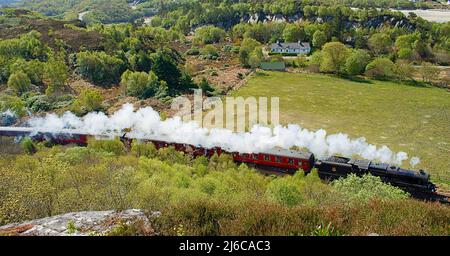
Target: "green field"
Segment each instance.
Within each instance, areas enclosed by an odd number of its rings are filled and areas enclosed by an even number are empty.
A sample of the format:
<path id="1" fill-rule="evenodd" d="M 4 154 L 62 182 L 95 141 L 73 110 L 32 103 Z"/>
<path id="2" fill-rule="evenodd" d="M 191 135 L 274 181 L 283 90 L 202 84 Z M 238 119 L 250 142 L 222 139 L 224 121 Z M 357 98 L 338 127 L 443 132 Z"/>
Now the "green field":
<path id="1" fill-rule="evenodd" d="M 348 133 L 352 138 L 365 137 L 369 143 L 377 145 L 388 145 L 392 150 L 407 152 L 409 156 L 420 156 L 421 162 L 416 168 L 421 168 L 430 172 L 434 180 L 443 183 L 450 184 L 450 93 L 444 89 L 397 84 L 392 82 L 376 81 L 357 82 L 331 76 L 316 74 L 296 74 L 280 72 L 258 72 L 244 87 L 233 93 L 233 96 L 265 96 L 280 97 L 280 122 L 284 124 L 295 123 L 309 129 L 317 130 L 323 127 L 329 134 L 339 132 Z M 404 167 L 410 167 L 408 161 L 404 161 Z"/>

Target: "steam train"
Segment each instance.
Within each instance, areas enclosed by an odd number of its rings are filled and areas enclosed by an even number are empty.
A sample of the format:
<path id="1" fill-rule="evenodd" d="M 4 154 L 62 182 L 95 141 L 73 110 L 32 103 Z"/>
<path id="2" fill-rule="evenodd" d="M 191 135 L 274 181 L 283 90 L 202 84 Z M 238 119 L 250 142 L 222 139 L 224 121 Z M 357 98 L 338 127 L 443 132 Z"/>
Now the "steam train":
<path id="1" fill-rule="evenodd" d="M 293 174 L 301 169 L 307 174 L 311 172 L 314 168 L 317 169 L 319 176 L 322 180 L 330 181 L 344 177 L 350 174 L 354 174 L 361 176 L 365 174 L 369 174 L 379 177 L 384 182 L 400 188 L 409 193 L 415 198 L 432 201 L 436 201 L 448 204 L 450 202 L 448 196 L 437 193 L 437 188 L 430 180 L 430 175 L 423 170 L 417 171 L 403 169 L 399 167 L 383 163 L 378 163 L 370 161 L 335 156 L 320 160 L 315 158 L 314 154 L 300 151 L 281 149 L 277 148 L 262 152 L 252 154 L 236 152 L 229 152 L 219 147 L 207 148 L 199 146 L 180 143 L 169 142 L 164 140 L 152 139 L 145 139 L 144 143 L 153 143 L 156 149 L 170 147 L 174 147 L 176 150 L 195 157 L 205 156 L 209 158 L 215 155 L 230 154 L 236 163 L 245 164 L 249 166 L 266 172 L 280 174 Z M 92 135 L 74 132 L 73 130 L 62 130 L 57 133 L 42 131 L 36 132 L 31 128 L 7 127 L 0 127 L 0 137 L 13 137 L 18 138 L 29 137 L 36 141 L 44 141 L 60 145 L 75 144 L 79 146 L 87 146 L 88 140 Z M 132 139 L 125 133 L 120 139 L 127 147 L 131 146 Z M 102 136 L 95 136 L 96 139 Z"/>

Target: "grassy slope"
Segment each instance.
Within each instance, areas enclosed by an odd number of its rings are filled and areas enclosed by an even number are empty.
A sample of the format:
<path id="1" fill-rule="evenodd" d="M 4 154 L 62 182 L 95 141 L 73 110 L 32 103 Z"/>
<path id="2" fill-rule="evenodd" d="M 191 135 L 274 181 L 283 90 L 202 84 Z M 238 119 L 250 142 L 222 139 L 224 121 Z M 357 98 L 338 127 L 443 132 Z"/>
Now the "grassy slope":
<path id="1" fill-rule="evenodd" d="M 271 72 L 263 72 L 250 79 L 247 85 L 233 94 L 237 96 L 267 96 L 280 97 L 280 123 L 296 123 L 308 129 L 315 129 L 324 128 L 329 133 L 344 132 L 355 138 L 362 136 L 367 138 L 368 142 L 378 145 L 384 144 L 396 151 L 405 151 L 411 156 L 419 156 L 422 162 L 416 167 L 425 169 L 434 175 L 434 179 L 450 185 L 450 93 L 442 89 L 418 87 L 398 84 L 390 82 L 372 81 L 367 83 L 357 82 L 325 75 L 313 74 L 298 74 Z"/>

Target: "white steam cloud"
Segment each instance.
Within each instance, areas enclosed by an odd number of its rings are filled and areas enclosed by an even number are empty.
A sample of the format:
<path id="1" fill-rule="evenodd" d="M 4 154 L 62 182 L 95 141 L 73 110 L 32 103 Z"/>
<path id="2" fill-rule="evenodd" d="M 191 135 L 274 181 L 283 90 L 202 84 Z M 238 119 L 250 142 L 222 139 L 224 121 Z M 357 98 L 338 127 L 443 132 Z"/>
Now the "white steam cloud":
<path id="1" fill-rule="evenodd" d="M 325 130 L 310 131 L 297 125 L 279 126 L 270 128 L 259 125 L 253 126 L 250 132 L 242 133 L 235 133 L 226 129 L 208 129 L 200 127 L 197 122 L 182 122 L 180 118 L 176 117 L 162 121 L 159 114 L 150 107 L 142 108 L 134 112 L 133 104 L 125 104 L 122 108 L 109 117 L 103 113 L 90 113 L 80 118 L 69 112 L 61 116 L 48 113 L 45 117 L 33 118 L 29 121 L 29 125 L 37 130 L 41 129 L 56 132 L 62 129 L 73 129 L 95 135 L 122 135 L 124 129 L 131 128 L 130 136 L 139 139 L 158 139 L 173 142 L 184 143 L 206 147 L 221 147 L 229 151 L 245 153 L 259 153 L 277 147 L 288 149 L 295 146 L 305 148 L 315 154 L 318 159 L 338 154 L 348 157 L 357 155 L 365 159 L 395 164 L 400 164 L 409 157 L 406 152 L 395 153 L 386 146 L 378 147 L 366 142 L 365 138 L 352 139 L 346 134 L 341 133 L 328 135 Z M 420 160 L 414 156 L 411 160 L 412 165 L 418 164 Z"/>

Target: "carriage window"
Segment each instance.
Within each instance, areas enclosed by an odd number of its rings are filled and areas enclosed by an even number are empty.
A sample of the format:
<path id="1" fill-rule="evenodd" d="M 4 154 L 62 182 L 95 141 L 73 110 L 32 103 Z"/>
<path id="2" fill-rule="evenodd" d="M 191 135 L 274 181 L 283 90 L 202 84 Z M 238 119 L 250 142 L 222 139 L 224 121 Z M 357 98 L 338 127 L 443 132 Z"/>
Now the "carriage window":
<path id="1" fill-rule="evenodd" d="M 270 156 L 266 155 L 264 157 L 265 161 L 270 161 Z"/>
<path id="2" fill-rule="evenodd" d="M 256 160 L 259 159 L 259 155 L 257 154 L 253 154 L 253 158 Z"/>
<path id="3" fill-rule="evenodd" d="M 294 164 L 294 160 L 293 159 L 289 159 L 289 164 Z"/>
<path id="4" fill-rule="evenodd" d="M 245 153 L 245 154 L 242 155 L 246 158 L 250 157 L 249 156 L 249 155 Z"/>
<path id="5" fill-rule="evenodd" d="M 278 156 L 276 158 L 276 162 L 281 162 L 282 160 L 282 158 Z"/>

